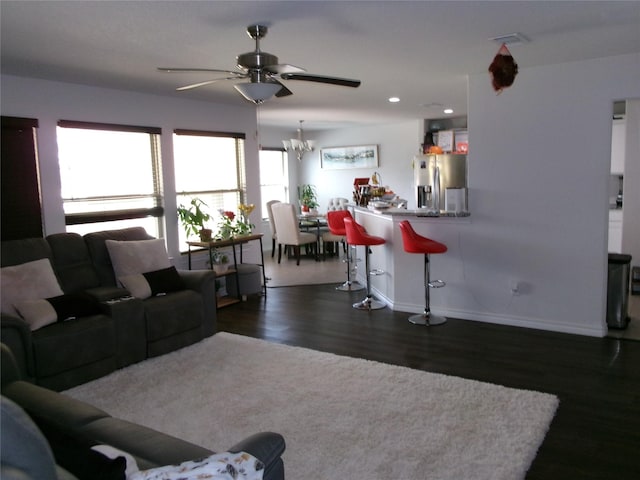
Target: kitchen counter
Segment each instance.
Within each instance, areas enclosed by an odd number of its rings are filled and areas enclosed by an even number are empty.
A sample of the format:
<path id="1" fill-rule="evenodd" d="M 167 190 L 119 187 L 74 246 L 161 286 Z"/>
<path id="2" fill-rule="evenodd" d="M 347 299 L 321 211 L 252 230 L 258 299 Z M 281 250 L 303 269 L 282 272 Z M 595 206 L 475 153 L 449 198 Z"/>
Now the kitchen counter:
<path id="1" fill-rule="evenodd" d="M 419 209 L 414 210 L 393 208 L 374 210 L 363 207 L 353 207 L 356 221 L 365 227 L 370 234 L 384 238 L 387 243 L 371 248 L 370 269 L 378 269 L 385 273 L 371 277 L 372 287 L 375 296 L 386 303 L 390 309 L 420 314 L 424 309 L 423 260 L 422 255 L 410 254 L 404 251 L 399 223 L 407 219 L 418 233 L 447 245 L 448 251 L 442 255 L 433 255 L 431 261 L 434 278 L 441 278 L 448 283 L 448 287 L 432 293 L 431 306 L 435 314 L 450 314 L 455 307 L 457 297 L 456 284 L 463 285 L 463 279 L 459 278 L 463 270 L 461 238 L 470 236 L 473 228 L 472 218 L 468 212 L 463 213 L 443 212 L 438 216 Z M 358 270 L 358 281 L 365 283 L 364 272 Z M 363 257 L 362 248 L 358 246 L 358 256 Z"/>
<path id="2" fill-rule="evenodd" d="M 382 209 L 371 207 L 362 207 L 356 206 L 355 211 L 371 212 L 383 215 L 398 216 L 423 217 L 431 217 L 435 218 L 442 217 L 457 217 L 461 218 L 466 217 L 470 217 L 470 212 L 454 212 L 441 210 L 439 213 L 431 212 L 427 209 L 405 209 L 392 207 L 384 209 Z"/>

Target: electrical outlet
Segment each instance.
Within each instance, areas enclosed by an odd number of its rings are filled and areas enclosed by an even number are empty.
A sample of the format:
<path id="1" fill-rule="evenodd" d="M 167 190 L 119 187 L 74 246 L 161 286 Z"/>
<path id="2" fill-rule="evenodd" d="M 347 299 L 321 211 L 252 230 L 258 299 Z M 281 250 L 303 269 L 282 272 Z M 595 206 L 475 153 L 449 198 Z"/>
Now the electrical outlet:
<path id="1" fill-rule="evenodd" d="M 511 293 L 514 296 L 519 296 L 521 292 L 520 291 L 520 282 L 516 280 L 512 280 L 510 283 L 510 287 Z"/>

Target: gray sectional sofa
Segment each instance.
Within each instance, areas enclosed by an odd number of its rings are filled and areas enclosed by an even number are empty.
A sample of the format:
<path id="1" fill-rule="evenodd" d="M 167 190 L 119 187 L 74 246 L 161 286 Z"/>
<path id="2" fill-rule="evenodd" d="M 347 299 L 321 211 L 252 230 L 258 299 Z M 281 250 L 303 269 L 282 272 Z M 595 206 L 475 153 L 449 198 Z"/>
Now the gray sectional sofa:
<path id="1" fill-rule="evenodd" d="M 7 480 L 21 480 L 26 478 L 37 480 L 78 480 L 124 479 L 125 456 L 111 460 L 93 451 L 91 447 L 97 445 L 113 447 L 119 451 L 116 456 L 123 452 L 132 456 L 138 469 L 144 470 L 207 457 L 213 453 L 205 448 L 143 426 L 113 417 L 104 411 L 86 403 L 22 380 L 13 356 L 6 346 L 0 344 L 2 375 L 2 448 L 0 477 Z M 285 449 L 285 441 L 281 435 L 271 432 L 261 432 L 244 439 L 229 448 L 228 452 L 247 452 L 263 463 L 263 480 L 284 480 L 284 465 L 281 456 Z M 184 478 L 202 478 L 195 475 L 189 476 Z"/>
<path id="2" fill-rule="evenodd" d="M 193 271 L 171 271 L 172 289 L 155 293 L 148 298 L 132 298 L 129 291 L 121 287 L 116 279 L 109 249 L 109 241 L 124 242 L 128 244 L 157 245 L 142 227 L 92 233 L 82 236 L 72 233 L 53 234 L 46 237 L 2 242 L 1 248 L 2 280 L 3 284 L 1 326 L 2 340 L 12 351 L 21 375 L 34 383 L 60 391 L 105 375 L 119 368 L 190 345 L 216 332 L 215 272 L 209 270 Z M 12 309 L 8 298 L 10 290 L 33 289 L 43 288 L 39 282 L 45 275 L 22 276 L 5 274 L 6 266 L 20 269 L 25 265 L 41 265 L 40 259 L 49 259 L 61 291 L 49 304 L 55 304 L 56 321 L 35 329 L 24 319 L 29 317 Z M 17 278 L 14 285 L 10 284 L 9 278 Z"/>

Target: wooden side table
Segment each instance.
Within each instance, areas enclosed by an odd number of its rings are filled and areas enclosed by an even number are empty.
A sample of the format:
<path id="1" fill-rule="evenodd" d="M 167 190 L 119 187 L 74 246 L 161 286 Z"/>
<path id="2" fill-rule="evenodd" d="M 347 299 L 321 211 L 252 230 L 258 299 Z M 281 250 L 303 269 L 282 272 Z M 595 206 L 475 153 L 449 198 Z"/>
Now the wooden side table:
<path id="1" fill-rule="evenodd" d="M 263 235 L 261 232 L 256 234 L 245 235 L 225 240 L 214 240 L 206 242 L 198 241 L 188 241 L 188 267 L 190 271 L 192 267 L 192 248 L 199 249 L 207 249 L 209 256 L 210 268 L 213 268 L 213 253 L 215 248 L 231 247 L 233 255 L 233 268 L 217 276 L 225 276 L 236 273 L 236 292 L 240 292 L 239 276 L 237 273 L 237 265 L 243 263 L 243 254 L 242 245 L 252 241 L 258 240 L 260 244 L 260 253 L 261 263 L 259 264 L 262 269 L 263 283 L 263 293 L 266 297 L 267 292 L 262 239 Z M 220 299 L 217 305 L 220 308 L 241 301 L 241 299 L 236 297 L 225 297 L 224 299 Z M 236 250 L 236 246 L 240 246 L 239 257 L 239 262 Z"/>

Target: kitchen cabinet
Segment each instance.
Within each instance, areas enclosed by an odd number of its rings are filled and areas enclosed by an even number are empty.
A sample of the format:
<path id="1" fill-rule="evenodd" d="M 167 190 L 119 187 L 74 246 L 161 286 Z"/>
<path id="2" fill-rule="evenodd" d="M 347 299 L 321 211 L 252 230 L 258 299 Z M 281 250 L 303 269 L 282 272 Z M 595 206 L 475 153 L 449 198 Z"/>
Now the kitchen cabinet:
<path id="1" fill-rule="evenodd" d="M 611 173 L 615 175 L 624 175 L 625 150 L 625 130 L 626 126 L 624 118 L 614 118 L 613 122 L 612 131 L 611 160 Z"/>

